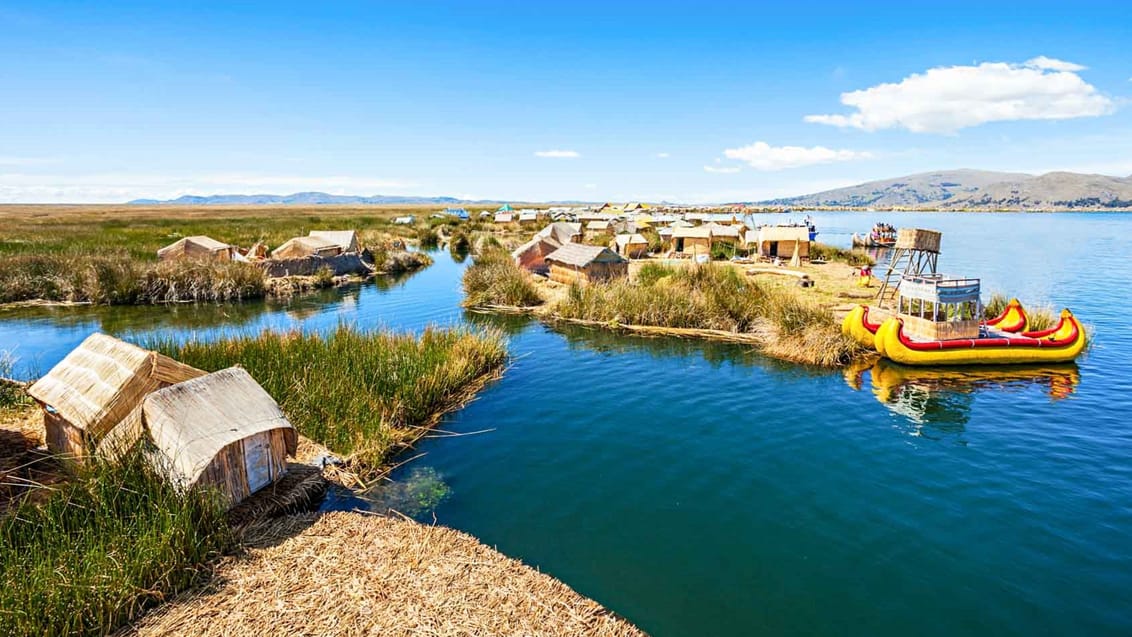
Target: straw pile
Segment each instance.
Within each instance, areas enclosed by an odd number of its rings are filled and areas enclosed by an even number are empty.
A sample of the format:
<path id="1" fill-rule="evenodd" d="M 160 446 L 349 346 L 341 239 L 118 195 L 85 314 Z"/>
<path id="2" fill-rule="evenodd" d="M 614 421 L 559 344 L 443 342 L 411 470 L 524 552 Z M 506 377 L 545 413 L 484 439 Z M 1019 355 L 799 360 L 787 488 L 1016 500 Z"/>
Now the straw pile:
<path id="1" fill-rule="evenodd" d="M 591 635 L 604 636 L 643 635 L 639 630 L 558 581 L 486 547 L 471 536 L 443 527 L 355 513 L 327 513 L 293 537 L 259 549 L 221 565 L 211 589 L 166 605 L 134 626 L 128 633 L 145 636 L 193 634 L 232 637 L 269 634 L 304 635 Z M 283 534 L 295 532 L 311 520 L 309 516 L 286 516 L 276 521 L 274 529 Z"/>

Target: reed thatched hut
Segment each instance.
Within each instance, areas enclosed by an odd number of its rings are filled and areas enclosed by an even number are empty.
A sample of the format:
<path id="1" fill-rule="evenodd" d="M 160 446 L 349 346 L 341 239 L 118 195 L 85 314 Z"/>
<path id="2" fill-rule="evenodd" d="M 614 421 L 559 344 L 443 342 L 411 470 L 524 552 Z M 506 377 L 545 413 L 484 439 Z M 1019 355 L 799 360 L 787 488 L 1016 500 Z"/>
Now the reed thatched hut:
<path id="1" fill-rule="evenodd" d="M 585 228 L 587 236 L 612 236 L 614 233 L 614 228 L 612 222 L 605 220 L 594 220 L 587 223 Z"/>
<path id="2" fill-rule="evenodd" d="M 514 221 L 514 217 L 513 213 L 509 212 L 496 212 L 494 215 L 494 223 L 510 223 Z"/>
<path id="3" fill-rule="evenodd" d="M 154 391 L 144 399 L 142 411 L 144 425 L 154 446 L 156 464 L 175 486 L 187 490 L 200 486 L 219 488 L 232 506 L 286 474 L 286 457 L 295 454 L 297 442 L 296 432 L 272 397 L 241 367 L 233 367 Z"/>
<path id="4" fill-rule="evenodd" d="M 538 238 L 548 239 L 560 245 L 568 243 L 580 243 L 583 237 L 582 226 L 580 223 L 570 222 L 554 222 L 545 227 L 534 236 Z"/>
<path id="5" fill-rule="evenodd" d="M 350 253 L 360 251 L 360 245 L 356 231 L 352 230 L 326 231 L 328 230 L 318 230 L 309 232 L 310 237 L 323 239 L 341 248 L 341 253 Z"/>
<path id="6" fill-rule="evenodd" d="M 672 229 L 673 250 L 678 254 L 694 256 L 705 255 L 710 255 L 712 242 L 712 231 L 710 227 L 693 227 L 677 226 L 673 224 Z"/>
<path id="7" fill-rule="evenodd" d="M 167 261 L 188 259 L 210 261 L 229 261 L 234 259 L 237 253 L 236 247 L 202 235 L 185 237 L 157 251 L 157 257 L 159 261 Z"/>
<path id="8" fill-rule="evenodd" d="M 329 257 L 343 253 L 341 246 L 334 242 L 320 237 L 309 236 L 305 237 L 296 237 L 287 241 L 271 252 L 271 259 L 290 259 L 314 256 Z"/>
<path id="9" fill-rule="evenodd" d="M 135 417 L 146 395 L 163 387 L 202 376 L 205 372 L 106 335 L 97 333 L 90 336 L 27 391 L 43 408 L 47 447 L 53 452 L 80 460 L 123 422 Z"/>
<path id="10" fill-rule="evenodd" d="M 556 250 L 562 245 L 554 241 L 536 236 L 536 237 L 512 251 L 512 257 L 518 266 L 530 271 L 544 273 L 547 268 L 544 258 Z"/>
<path id="11" fill-rule="evenodd" d="M 549 266 L 549 278 L 560 283 L 570 283 L 576 281 L 600 281 L 628 275 L 628 260 L 606 247 L 570 243 L 564 245 L 545 257 L 545 261 Z"/>
<path id="12" fill-rule="evenodd" d="M 798 258 L 809 258 L 809 229 L 805 226 L 763 226 L 759 228 L 757 241 L 759 257 L 789 259 Z"/>
<path id="13" fill-rule="evenodd" d="M 623 256 L 629 258 L 640 258 L 647 255 L 649 248 L 648 240 L 642 235 L 638 233 L 631 233 L 629 234 L 618 234 L 615 238 L 615 243 L 618 253 Z"/>

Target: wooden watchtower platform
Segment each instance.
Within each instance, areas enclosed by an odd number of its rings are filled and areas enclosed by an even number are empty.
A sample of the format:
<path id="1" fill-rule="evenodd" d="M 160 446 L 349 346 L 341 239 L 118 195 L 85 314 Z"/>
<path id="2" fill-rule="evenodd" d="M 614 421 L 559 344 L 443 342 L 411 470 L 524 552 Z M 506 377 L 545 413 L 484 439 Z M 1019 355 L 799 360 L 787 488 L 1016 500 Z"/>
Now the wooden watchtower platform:
<path id="1" fill-rule="evenodd" d="M 936 274 L 942 233 L 931 230 L 912 228 L 902 228 L 898 231 L 893 253 L 877 295 L 877 305 L 882 308 L 896 299 L 901 282 L 907 276 Z"/>

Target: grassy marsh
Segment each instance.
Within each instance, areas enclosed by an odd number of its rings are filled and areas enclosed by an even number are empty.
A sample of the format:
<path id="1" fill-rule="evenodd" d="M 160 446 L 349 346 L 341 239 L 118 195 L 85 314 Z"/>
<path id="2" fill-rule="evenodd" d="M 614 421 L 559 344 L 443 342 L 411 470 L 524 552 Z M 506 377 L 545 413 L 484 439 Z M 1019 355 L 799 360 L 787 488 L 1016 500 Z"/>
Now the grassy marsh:
<path id="1" fill-rule="evenodd" d="M 280 404 L 290 420 L 303 435 L 370 468 L 378 467 L 390 454 L 416 439 L 437 415 L 463 402 L 482 380 L 501 370 L 507 356 L 504 338 L 496 332 L 430 328 L 418 335 L 382 331 L 366 332 L 343 325 L 327 335 L 295 333 L 232 337 L 213 342 L 155 342 L 149 346 L 189 365 L 212 371 L 240 363 Z"/>

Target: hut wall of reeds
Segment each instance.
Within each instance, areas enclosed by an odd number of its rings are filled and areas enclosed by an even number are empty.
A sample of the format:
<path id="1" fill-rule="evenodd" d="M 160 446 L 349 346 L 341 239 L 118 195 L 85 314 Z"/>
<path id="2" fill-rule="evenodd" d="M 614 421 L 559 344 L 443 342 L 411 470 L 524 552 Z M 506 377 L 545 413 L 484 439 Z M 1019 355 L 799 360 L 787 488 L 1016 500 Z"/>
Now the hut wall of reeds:
<path id="1" fill-rule="evenodd" d="M 233 259 L 237 253 L 236 247 L 216 240 L 206 236 L 200 235 L 185 237 L 157 251 L 157 257 L 159 261 L 166 261 L 187 259 L 213 261 L 228 261 Z"/>
<path id="2" fill-rule="evenodd" d="M 549 266 L 549 278 L 557 282 L 567 284 L 577 281 L 589 282 L 594 281 L 601 281 L 628 275 L 628 261 L 620 255 L 606 247 L 577 244 L 566 244 L 549 255 L 544 259 Z"/>
<path id="3" fill-rule="evenodd" d="M 103 334 L 92 334 L 27 391 L 42 406 L 48 447 L 53 452 L 79 462 L 121 423 L 130 420 L 148 394 L 163 387 L 204 375 L 202 371 L 157 353 L 148 351 Z"/>
<path id="4" fill-rule="evenodd" d="M 760 257 L 790 259 L 795 257 L 802 258 L 809 258 L 809 229 L 804 226 L 764 226 L 759 229 L 758 238 L 758 249 Z"/>
<path id="5" fill-rule="evenodd" d="M 627 258 L 641 258 L 647 255 L 649 248 L 648 240 L 642 235 L 638 233 L 620 234 L 615 237 L 615 243 L 618 253 Z"/>
<path id="6" fill-rule="evenodd" d="M 711 255 L 712 232 L 710 227 L 693 227 L 673 226 L 672 239 L 674 251 L 679 254 L 690 255 Z"/>
<path id="7" fill-rule="evenodd" d="M 368 274 L 374 270 L 362 257 L 362 253 L 347 253 L 330 256 L 319 256 L 315 255 L 295 258 L 275 258 L 256 262 L 257 266 L 264 270 L 265 274 L 269 277 L 298 276 L 310 276 L 315 274 L 323 268 L 329 268 L 335 276 L 351 274 Z"/>
<path id="8" fill-rule="evenodd" d="M 152 393 L 145 398 L 142 411 L 145 426 L 155 447 L 156 463 L 176 487 L 186 490 L 204 486 L 217 488 L 233 505 L 278 479 L 286 472 L 286 457 L 295 453 L 297 440 L 296 432 L 272 397 L 242 368 L 233 367 L 170 386 Z"/>

